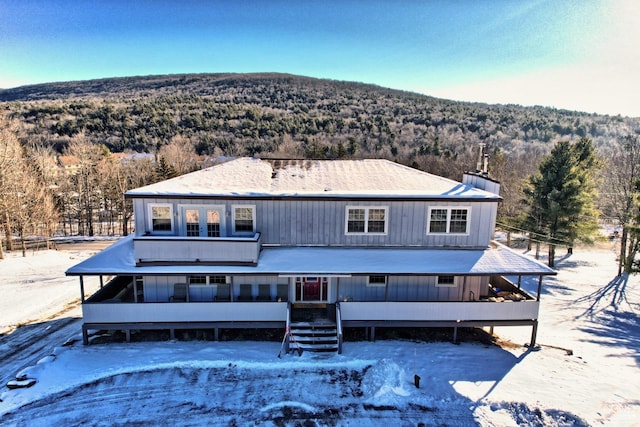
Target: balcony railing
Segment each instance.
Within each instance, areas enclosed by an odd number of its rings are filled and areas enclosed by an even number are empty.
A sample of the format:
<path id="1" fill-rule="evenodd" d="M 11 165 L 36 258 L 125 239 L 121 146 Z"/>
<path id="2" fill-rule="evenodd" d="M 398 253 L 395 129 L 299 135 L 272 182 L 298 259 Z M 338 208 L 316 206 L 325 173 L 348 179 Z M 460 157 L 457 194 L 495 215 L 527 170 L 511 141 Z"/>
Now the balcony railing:
<path id="1" fill-rule="evenodd" d="M 252 237 L 217 237 L 213 238 L 201 237 L 169 236 L 141 236 L 133 239 L 136 264 L 141 265 L 147 264 L 200 263 L 227 263 L 243 265 L 256 265 L 261 247 L 261 233 L 257 233 Z"/>
<path id="2" fill-rule="evenodd" d="M 287 314 L 287 302 L 232 302 L 188 303 L 128 303 L 114 304 L 106 303 L 92 303 L 82 305 L 84 323 L 135 323 L 168 322 L 182 323 L 189 322 L 280 322 L 285 323 Z"/>
<path id="3" fill-rule="evenodd" d="M 517 302 L 497 302 L 485 301 L 463 302 L 340 302 L 342 322 L 356 321 L 436 321 L 449 322 L 530 320 L 538 318 L 539 302 L 530 300 Z"/>

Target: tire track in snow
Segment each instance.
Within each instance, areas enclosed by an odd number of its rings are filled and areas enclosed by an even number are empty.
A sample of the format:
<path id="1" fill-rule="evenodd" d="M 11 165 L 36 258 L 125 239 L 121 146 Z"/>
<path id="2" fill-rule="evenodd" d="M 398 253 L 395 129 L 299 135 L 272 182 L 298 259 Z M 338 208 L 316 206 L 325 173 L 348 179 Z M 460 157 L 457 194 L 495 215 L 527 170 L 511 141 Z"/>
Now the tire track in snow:
<path id="1" fill-rule="evenodd" d="M 67 317 L 40 323 L 23 326 L 4 336 L 0 337 L 0 359 L 2 363 L 0 374 L 0 384 L 3 388 L 9 380 L 13 380 L 18 372 L 29 366 L 35 365 L 39 360 L 51 354 L 56 346 L 62 345 L 70 338 L 80 333 L 82 323 L 81 319 L 74 317 Z"/>
<path id="2" fill-rule="evenodd" d="M 109 425 L 116 420 L 121 424 L 146 425 L 245 425 L 253 423 L 258 425 L 305 425 L 357 425 L 359 420 L 368 425 L 387 425 L 401 421 L 414 426 L 417 420 L 430 424 L 459 426 L 476 425 L 464 402 L 439 408 L 414 405 L 410 403 L 395 405 L 370 405 L 352 383 L 341 378 L 362 376 L 362 371 L 347 372 L 343 369 L 303 369 L 291 373 L 291 379 L 269 369 L 229 368 L 204 369 L 198 368 L 174 368 L 118 374 L 51 395 L 16 409 L 0 417 L 0 424 L 21 425 Z M 295 384 L 297 375 L 304 379 L 304 384 Z"/>

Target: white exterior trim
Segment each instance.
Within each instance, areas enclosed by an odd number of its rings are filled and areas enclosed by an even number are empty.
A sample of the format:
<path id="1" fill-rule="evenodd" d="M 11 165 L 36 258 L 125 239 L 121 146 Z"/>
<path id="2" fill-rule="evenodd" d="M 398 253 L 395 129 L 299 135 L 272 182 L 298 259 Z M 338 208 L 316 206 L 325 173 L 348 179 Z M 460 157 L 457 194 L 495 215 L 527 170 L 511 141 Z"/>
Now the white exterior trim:
<path id="1" fill-rule="evenodd" d="M 179 218 L 179 225 L 180 223 L 178 234 L 186 237 L 187 235 L 185 216 L 185 210 L 196 210 L 200 211 L 199 216 L 200 226 L 206 227 L 206 211 L 216 210 L 220 212 L 220 237 L 224 237 L 227 235 L 226 230 L 226 213 L 224 205 L 190 204 L 178 204 Z M 204 218 L 200 215 L 204 212 Z"/>
<path id="2" fill-rule="evenodd" d="M 388 206 L 362 205 L 364 206 L 354 205 L 347 205 L 345 208 L 345 220 L 344 225 L 345 235 L 388 235 L 389 217 L 389 211 Z M 349 215 L 349 211 L 356 209 L 365 210 L 364 221 L 364 232 L 348 232 Z M 384 210 L 384 232 L 368 232 L 369 215 L 369 211 L 373 209 Z"/>
<path id="3" fill-rule="evenodd" d="M 147 229 L 150 233 L 158 235 L 174 235 L 176 232 L 176 222 L 174 217 L 173 204 L 169 203 L 147 203 Z M 169 207 L 169 213 L 171 226 L 171 230 L 155 230 L 153 226 L 153 209 L 157 207 Z"/>
<path id="4" fill-rule="evenodd" d="M 231 206 L 231 231 L 232 235 L 238 235 L 247 236 L 255 234 L 256 230 L 256 204 L 235 204 Z M 247 231 L 239 231 L 241 232 L 236 231 L 236 209 L 240 208 L 250 208 L 252 211 L 252 222 L 253 224 L 251 232 Z"/>
<path id="5" fill-rule="evenodd" d="M 470 232 L 471 226 L 470 228 L 472 210 L 471 206 L 429 206 L 427 210 L 426 227 L 426 235 L 436 235 L 459 236 L 468 236 Z M 466 229 L 464 233 L 453 233 L 450 231 L 451 221 L 451 210 L 466 210 L 467 212 Z M 446 232 L 430 232 L 431 224 L 431 212 L 434 210 L 447 210 L 446 228 Z"/>

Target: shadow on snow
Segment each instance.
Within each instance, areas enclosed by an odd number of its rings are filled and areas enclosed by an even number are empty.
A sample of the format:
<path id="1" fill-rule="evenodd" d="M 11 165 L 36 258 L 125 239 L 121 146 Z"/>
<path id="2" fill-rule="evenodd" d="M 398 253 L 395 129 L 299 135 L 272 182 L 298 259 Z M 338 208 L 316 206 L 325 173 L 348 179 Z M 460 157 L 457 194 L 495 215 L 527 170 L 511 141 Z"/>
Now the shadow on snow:
<path id="1" fill-rule="evenodd" d="M 595 336 L 591 341 L 599 345 L 610 346 L 620 346 L 628 348 L 636 359 L 636 363 L 640 364 L 640 320 L 637 313 L 640 304 L 633 301 L 629 296 L 629 276 L 626 274 L 616 277 L 604 286 L 589 294 L 575 300 L 576 304 L 587 304 L 586 308 L 576 319 L 586 318 L 591 321 L 588 325 L 578 328 L 581 330 Z"/>
<path id="2" fill-rule="evenodd" d="M 551 420 L 571 420 L 574 426 L 587 425 L 578 416 L 554 409 L 539 409 L 520 402 L 482 402 L 508 373 L 530 353 L 524 352 L 518 356 L 495 345 L 436 343 L 392 341 L 372 343 L 352 342 L 353 346 L 364 346 L 364 353 L 375 356 L 366 360 L 345 356 L 304 353 L 302 357 L 293 356 L 272 360 L 266 356 L 262 362 L 227 359 L 224 350 L 212 364 L 211 353 L 198 354 L 201 343 L 181 343 L 187 350 L 193 345 L 192 360 L 173 360 L 174 368 L 164 363 L 157 369 L 146 367 L 106 376 L 35 400 L 0 416 L 0 423 L 23 423 L 77 425 L 109 423 L 117 419 L 124 423 L 145 425 L 151 422 L 155 425 L 245 425 L 251 423 L 273 425 L 334 426 L 355 423 L 370 425 L 408 424 L 414 425 L 473 426 L 481 425 L 473 411 L 481 405 L 496 411 L 508 412 L 514 419 L 532 426 L 545 426 Z M 487 389 L 483 396 L 473 400 L 455 391 L 458 383 L 487 383 Z M 138 345 L 131 343 L 123 345 L 95 345 L 99 352 L 113 352 L 113 360 L 120 360 L 123 350 Z M 243 346 L 237 342 L 223 343 L 227 350 L 241 355 Z M 263 342 L 254 344 L 274 353 L 279 343 Z M 420 389 L 415 387 L 413 374 L 421 375 Z M 398 348 L 408 350 L 400 357 L 395 357 Z M 175 346 L 175 343 L 156 343 L 160 347 Z M 202 366 L 193 365 L 193 360 L 204 360 Z M 142 350 L 153 356 L 147 343 Z M 380 347 L 380 359 L 375 358 L 376 347 Z M 54 360 L 48 369 L 56 369 Z M 492 369 L 484 369 L 489 362 Z"/>

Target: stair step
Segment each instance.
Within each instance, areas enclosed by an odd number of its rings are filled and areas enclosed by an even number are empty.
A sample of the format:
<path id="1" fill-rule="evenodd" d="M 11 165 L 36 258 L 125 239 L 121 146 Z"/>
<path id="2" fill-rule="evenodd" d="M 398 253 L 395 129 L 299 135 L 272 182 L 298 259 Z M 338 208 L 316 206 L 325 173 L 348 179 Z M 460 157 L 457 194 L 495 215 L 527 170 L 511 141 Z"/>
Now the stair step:
<path id="1" fill-rule="evenodd" d="M 313 321 L 295 321 L 290 323 L 291 343 L 290 345 L 292 349 L 299 347 L 306 351 L 315 352 L 337 352 L 339 348 L 339 341 L 337 335 L 337 323 L 327 319 L 318 319 Z"/>
<path id="2" fill-rule="evenodd" d="M 308 337 L 295 335 L 293 336 L 296 342 L 303 343 L 337 343 L 338 340 L 336 336 L 318 337 Z"/>
<path id="3" fill-rule="evenodd" d="M 308 329 L 291 329 L 290 332 L 295 335 L 303 335 L 312 336 L 316 335 L 319 336 L 330 335 L 334 335 L 334 337 L 337 333 L 337 329 L 312 329 L 314 330 Z"/>
<path id="4" fill-rule="evenodd" d="M 306 351 L 337 351 L 338 349 L 338 344 L 308 344 L 300 343 L 299 347 Z M 296 348 L 295 344 L 291 346 L 292 350 Z"/>
<path id="5" fill-rule="evenodd" d="M 328 321 L 325 321 L 321 322 L 292 322 L 290 323 L 290 327 L 309 328 L 315 328 L 336 327 L 336 323 L 334 322 Z"/>

